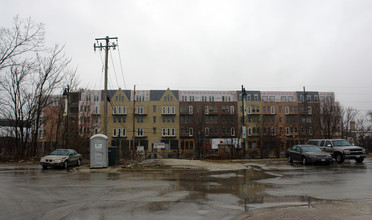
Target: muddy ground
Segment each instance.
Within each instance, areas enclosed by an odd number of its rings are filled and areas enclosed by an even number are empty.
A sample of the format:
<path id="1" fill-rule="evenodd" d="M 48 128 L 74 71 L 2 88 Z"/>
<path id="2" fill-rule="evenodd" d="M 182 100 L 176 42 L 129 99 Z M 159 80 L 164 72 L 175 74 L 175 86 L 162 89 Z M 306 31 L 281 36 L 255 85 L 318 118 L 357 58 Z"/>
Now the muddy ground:
<path id="1" fill-rule="evenodd" d="M 333 219 L 337 220 L 342 219 L 372 219 L 372 200 L 362 201 L 358 201 L 352 200 L 348 201 L 342 200 L 324 204 L 294 205 L 288 205 L 260 208 L 247 212 L 245 212 L 235 217 L 236 220 L 247 219 Z M 118 165 L 109 167 L 105 169 L 89 169 L 89 161 L 84 161 L 83 165 L 79 167 L 72 167 L 71 172 L 95 172 L 114 173 L 132 171 L 135 169 L 159 170 L 157 169 L 178 169 L 197 170 L 220 171 L 248 169 L 252 169 L 252 165 L 262 164 L 263 166 L 272 160 L 268 159 L 262 160 L 249 160 L 221 161 L 170 159 L 162 159 L 160 160 L 153 160 L 125 162 L 125 163 Z M 38 164 L 36 162 L 21 161 L 23 162 L 15 162 L 11 164 L 17 165 Z M 286 160 L 284 159 L 271 159 L 274 160 Z"/>

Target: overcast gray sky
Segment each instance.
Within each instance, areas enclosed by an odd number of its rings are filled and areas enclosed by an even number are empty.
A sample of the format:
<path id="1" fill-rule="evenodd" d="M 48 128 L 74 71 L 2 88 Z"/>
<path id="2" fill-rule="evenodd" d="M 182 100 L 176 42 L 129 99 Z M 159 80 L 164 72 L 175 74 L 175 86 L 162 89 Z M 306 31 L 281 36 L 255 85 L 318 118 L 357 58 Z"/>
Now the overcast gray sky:
<path id="1" fill-rule="evenodd" d="M 2 0 L 0 10 L 0 26 L 10 27 L 13 17 L 18 14 L 22 18 L 30 17 L 35 21 L 45 23 L 47 44 L 51 46 L 56 43 L 65 45 L 66 56 L 71 57 L 73 67 L 77 67 L 82 87 L 93 89 L 103 89 L 103 67 L 104 53 L 94 52 L 93 47 L 96 38 L 108 36 L 118 37 L 119 50 L 113 51 L 110 57 L 109 88 L 133 89 L 134 83 L 139 90 L 154 89 L 206 90 L 240 90 L 242 84 L 249 90 L 276 91 L 301 91 L 305 85 L 307 91 L 334 91 L 337 99 L 344 106 L 352 106 L 360 110 L 372 110 L 372 75 L 372 1 L 368 0 L 183 0 L 125 0 L 119 1 L 107 0 L 103 1 L 89 0 Z"/>

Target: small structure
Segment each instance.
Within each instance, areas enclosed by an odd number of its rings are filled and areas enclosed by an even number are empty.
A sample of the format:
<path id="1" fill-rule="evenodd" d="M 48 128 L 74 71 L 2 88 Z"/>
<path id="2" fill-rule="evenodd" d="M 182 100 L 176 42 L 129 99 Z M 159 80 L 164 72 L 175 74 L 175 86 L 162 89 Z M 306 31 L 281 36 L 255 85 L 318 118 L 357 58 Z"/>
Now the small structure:
<path id="1" fill-rule="evenodd" d="M 107 168 L 108 166 L 108 137 L 102 134 L 95 134 L 97 135 L 93 135 L 90 139 L 90 168 Z"/>

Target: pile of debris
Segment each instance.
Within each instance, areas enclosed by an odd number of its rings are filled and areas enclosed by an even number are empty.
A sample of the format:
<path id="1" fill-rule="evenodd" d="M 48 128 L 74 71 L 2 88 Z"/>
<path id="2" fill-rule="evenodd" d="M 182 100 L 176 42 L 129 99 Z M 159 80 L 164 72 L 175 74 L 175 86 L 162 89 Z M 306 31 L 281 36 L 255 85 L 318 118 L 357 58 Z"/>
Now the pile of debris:
<path id="1" fill-rule="evenodd" d="M 152 159 L 149 159 L 141 161 L 133 160 L 126 160 L 122 161 L 121 166 L 123 168 L 157 168 L 164 167 L 164 164 L 158 160 Z"/>

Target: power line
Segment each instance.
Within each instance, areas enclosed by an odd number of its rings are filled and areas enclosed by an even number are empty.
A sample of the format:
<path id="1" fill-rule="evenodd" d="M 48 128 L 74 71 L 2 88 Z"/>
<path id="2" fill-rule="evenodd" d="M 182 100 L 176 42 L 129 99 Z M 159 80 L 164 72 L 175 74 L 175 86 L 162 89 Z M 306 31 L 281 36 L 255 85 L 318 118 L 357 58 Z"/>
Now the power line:
<path id="1" fill-rule="evenodd" d="M 124 71 L 123 70 L 121 58 L 119 46 L 118 48 L 119 62 L 120 62 L 121 72 L 123 80 L 124 85 L 124 89 L 126 89 L 126 85 L 124 75 Z"/>
<path id="2" fill-rule="evenodd" d="M 114 73 L 116 80 L 116 82 L 119 89 L 120 87 L 119 82 L 117 77 L 114 61 L 112 56 L 112 52 L 110 55 L 112 63 Z"/>

